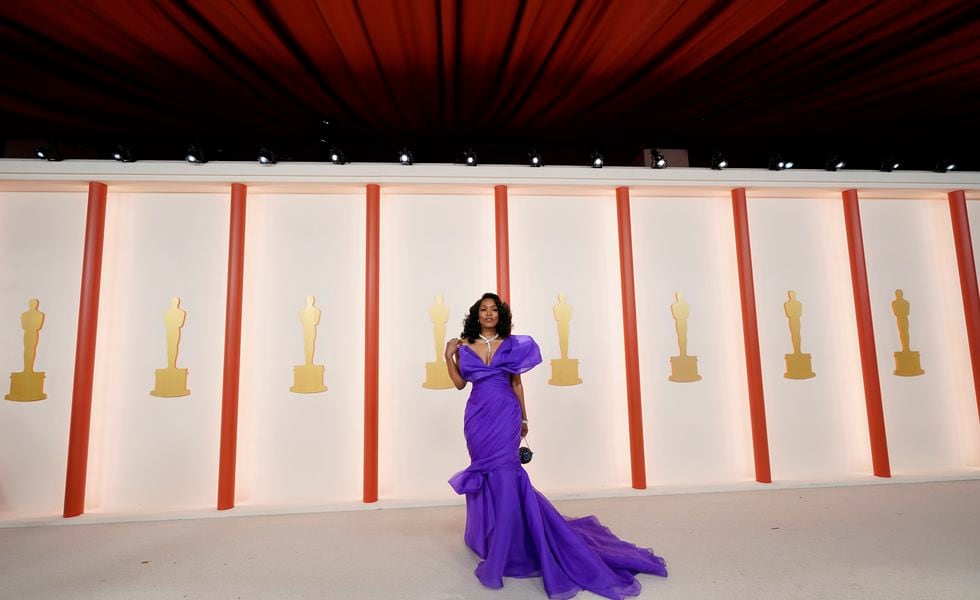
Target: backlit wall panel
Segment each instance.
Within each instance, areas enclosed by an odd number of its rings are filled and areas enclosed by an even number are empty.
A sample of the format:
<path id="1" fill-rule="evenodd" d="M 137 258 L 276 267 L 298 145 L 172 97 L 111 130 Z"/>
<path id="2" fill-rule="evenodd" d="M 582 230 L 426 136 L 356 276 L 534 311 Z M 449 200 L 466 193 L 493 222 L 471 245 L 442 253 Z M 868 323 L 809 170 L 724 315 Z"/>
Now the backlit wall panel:
<path id="1" fill-rule="evenodd" d="M 114 193 L 110 187 L 107 203 L 106 228 L 93 401 L 86 511 L 134 512 L 214 507 L 217 483 L 230 194 L 158 193 Z M 189 396 L 173 398 L 151 397 L 156 369 L 167 367 L 164 313 L 173 297 L 179 297 L 187 318 L 181 333 L 177 367 L 188 369 Z"/>
<path id="2" fill-rule="evenodd" d="M 893 475 L 962 468 L 977 462 L 977 419 L 961 295 L 946 195 L 938 195 L 935 199 L 913 200 L 864 200 L 860 202 L 866 251 L 887 437 Z M 897 321 L 892 309 L 896 289 L 901 289 L 910 304 L 910 348 L 920 353 L 921 366 L 925 373 L 917 377 L 900 377 L 892 374 L 896 367 L 892 353 L 901 349 Z"/>
<path id="3" fill-rule="evenodd" d="M 379 507 L 461 502 L 446 480 L 469 464 L 461 423 L 469 391 L 425 389 L 426 365 L 438 357 L 429 310 L 441 293 L 449 310 L 446 339 L 459 334 L 464 313 L 482 292 L 496 289 L 495 185 L 507 185 L 511 292 L 516 332 L 536 337 L 545 362 L 524 376 L 533 460 L 527 467 L 535 485 L 548 495 L 632 494 L 616 190 L 630 191 L 645 476 L 650 493 L 766 486 L 755 484 L 731 198 L 733 187 L 746 189 L 772 480 L 775 485 L 874 482 L 840 190 L 855 189 L 859 195 L 889 456 L 895 481 L 976 476 L 980 461 L 980 432 L 947 197 L 949 189 L 966 189 L 975 252 L 980 256 L 980 219 L 974 174 L 604 168 L 483 165 L 478 169 L 433 165 L 259 165 L 84 161 L 49 162 L 0 160 L 0 384 L 23 366 L 20 316 L 33 296 L 46 316 L 35 367 L 46 372 L 45 401 L 21 404 L 0 400 L 0 526 L 44 519 L 61 523 L 88 182 L 104 182 L 108 192 L 85 513 L 97 519 L 210 513 L 216 509 L 222 394 L 231 181 L 247 185 L 241 366 L 238 409 L 235 503 L 244 512 L 360 506 L 364 497 L 365 303 L 366 184 L 380 184 Z M 189 397 L 153 397 L 154 371 L 166 367 L 165 311 L 175 295 L 186 312 L 177 367 L 189 369 Z M 293 367 L 304 361 L 300 312 L 310 294 L 321 311 L 314 362 L 325 366 L 326 393 L 292 393 Z M 572 309 L 569 356 L 578 361 L 581 385 L 551 386 L 551 361 L 560 357 L 554 307 L 561 292 Z M 792 288 L 803 305 L 802 350 L 811 355 L 815 378 L 791 381 L 783 376 L 792 341 L 784 305 Z M 911 304 L 911 349 L 920 353 L 923 376 L 896 377 L 893 353 L 901 346 L 891 303 L 900 288 Z M 696 356 L 700 382 L 668 381 L 678 341 L 671 306 L 679 290 L 688 304 L 688 354 Z"/>
<path id="4" fill-rule="evenodd" d="M 86 193 L 0 192 L 0 254 L 4 264 L 0 275 L 0 396 L 10 393 L 10 373 L 23 371 L 23 332 L 20 315 L 28 309 L 28 299 L 39 299 L 38 309 L 45 314 L 33 369 L 45 372 L 44 391 L 48 398 L 35 402 L 12 402 L 0 398 L 0 519 L 60 514 L 63 501 L 79 298 L 79 286 L 86 211 Z"/>
<path id="5" fill-rule="evenodd" d="M 493 190 L 489 187 L 473 189 L 481 195 L 388 195 L 382 186 L 380 225 L 379 466 L 379 495 L 381 499 L 427 499 L 452 500 L 458 498 L 446 481 L 455 473 L 470 465 L 462 432 L 464 407 L 471 385 L 464 390 L 432 390 L 421 387 L 425 379 L 425 362 L 436 360 L 435 342 L 429 312 L 437 294 L 442 294 L 449 309 L 446 339 L 459 335 L 466 310 L 485 291 L 495 291 L 495 255 Z"/>
<path id="6" fill-rule="evenodd" d="M 828 193 L 825 197 L 798 199 L 782 198 L 748 199 L 754 277 L 772 474 L 774 481 L 836 479 L 870 474 L 870 449 L 842 204 L 839 194 Z M 801 331 L 802 353 L 811 355 L 813 379 L 788 379 L 785 355 L 794 352 L 785 305 L 790 290 L 796 291 L 796 300 L 802 303 Z"/>
<path id="7" fill-rule="evenodd" d="M 248 194 L 239 416 L 237 498 L 240 504 L 314 504 L 359 500 L 362 480 L 363 436 L 363 358 L 365 203 L 363 195 L 293 194 Z M 314 364 L 324 365 L 325 392 L 305 394 L 291 392 L 294 365 L 304 365 L 304 339 L 300 313 L 309 295 L 321 312 L 316 332 Z"/>
<path id="8" fill-rule="evenodd" d="M 524 376 L 530 430 L 527 440 L 536 454 L 528 469 L 534 485 L 547 492 L 566 492 L 630 486 L 630 471 L 616 209 L 614 191 L 594 196 L 536 196 L 511 194 L 509 204 L 511 280 L 515 333 L 532 335 L 541 347 L 544 363 Z M 550 361 L 560 357 L 557 324 L 552 310 L 562 292 L 573 309 L 569 339 L 569 358 L 578 359 L 581 385 L 562 387 L 549 385 Z"/>
<path id="9" fill-rule="evenodd" d="M 980 271 L 980 204 L 970 199 L 976 197 L 967 195 L 966 205 L 968 214 L 975 265 Z M 980 466 L 980 435 L 972 435 L 971 429 L 975 425 L 965 418 L 960 421 L 961 434 L 968 444 L 967 453 L 968 464 L 975 467 Z M 980 412 L 980 405 L 975 407 Z M 978 421 L 980 421 L 980 413 L 978 416 Z"/>
<path id="10" fill-rule="evenodd" d="M 676 484 L 703 484 L 753 479 L 752 452 L 732 215 L 729 195 L 707 198 L 668 198 L 632 196 L 631 213 L 647 475 L 649 485 Z M 697 356 L 700 382 L 669 382 L 671 371 L 669 357 L 679 355 L 678 337 L 671 308 L 679 291 L 691 310 L 687 321 L 688 354 Z"/>

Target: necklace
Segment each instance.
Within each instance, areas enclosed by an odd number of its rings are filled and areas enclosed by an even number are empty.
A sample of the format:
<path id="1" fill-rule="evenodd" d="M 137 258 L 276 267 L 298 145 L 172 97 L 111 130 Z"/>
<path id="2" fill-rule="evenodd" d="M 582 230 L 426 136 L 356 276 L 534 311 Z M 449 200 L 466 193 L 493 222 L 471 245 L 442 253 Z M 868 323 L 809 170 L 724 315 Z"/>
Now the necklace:
<path id="1" fill-rule="evenodd" d="M 489 365 L 491 361 L 491 342 L 499 338 L 499 334 L 495 334 L 492 338 L 488 338 L 481 334 L 479 334 L 480 339 L 487 344 L 487 360 L 486 364 Z"/>

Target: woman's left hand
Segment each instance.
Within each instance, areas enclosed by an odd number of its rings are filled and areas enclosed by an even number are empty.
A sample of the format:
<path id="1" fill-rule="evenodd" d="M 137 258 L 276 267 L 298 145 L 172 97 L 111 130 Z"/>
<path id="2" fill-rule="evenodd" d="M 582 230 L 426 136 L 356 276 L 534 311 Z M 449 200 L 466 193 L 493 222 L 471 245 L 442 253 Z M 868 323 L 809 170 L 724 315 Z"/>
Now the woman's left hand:
<path id="1" fill-rule="evenodd" d="M 528 424 L 526 423 L 522 423 L 521 432 L 521 436 L 522 438 L 526 436 L 528 432 Z"/>

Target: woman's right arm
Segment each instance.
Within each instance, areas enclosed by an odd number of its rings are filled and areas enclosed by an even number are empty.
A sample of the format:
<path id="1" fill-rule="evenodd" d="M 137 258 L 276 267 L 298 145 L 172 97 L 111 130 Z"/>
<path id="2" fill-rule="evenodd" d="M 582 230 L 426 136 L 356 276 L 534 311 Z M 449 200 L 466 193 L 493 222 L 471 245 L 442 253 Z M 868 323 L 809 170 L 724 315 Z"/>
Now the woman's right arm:
<path id="1" fill-rule="evenodd" d="M 456 388 L 461 390 L 465 387 L 466 383 L 465 379 L 461 375 L 457 364 L 459 348 L 462 343 L 461 339 L 454 338 L 447 342 L 445 353 L 445 357 L 450 378 L 453 382 Z"/>

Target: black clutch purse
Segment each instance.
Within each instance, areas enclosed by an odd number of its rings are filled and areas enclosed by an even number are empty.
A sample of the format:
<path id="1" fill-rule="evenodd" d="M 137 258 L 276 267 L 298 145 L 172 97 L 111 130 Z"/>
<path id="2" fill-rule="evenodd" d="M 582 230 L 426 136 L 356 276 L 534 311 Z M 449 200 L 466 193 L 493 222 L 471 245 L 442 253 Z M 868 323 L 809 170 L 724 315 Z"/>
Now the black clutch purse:
<path id="1" fill-rule="evenodd" d="M 527 445 L 526 438 L 523 439 L 524 445 L 519 447 L 519 451 L 520 463 L 525 464 L 531 462 L 533 454 L 531 450 Z"/>

